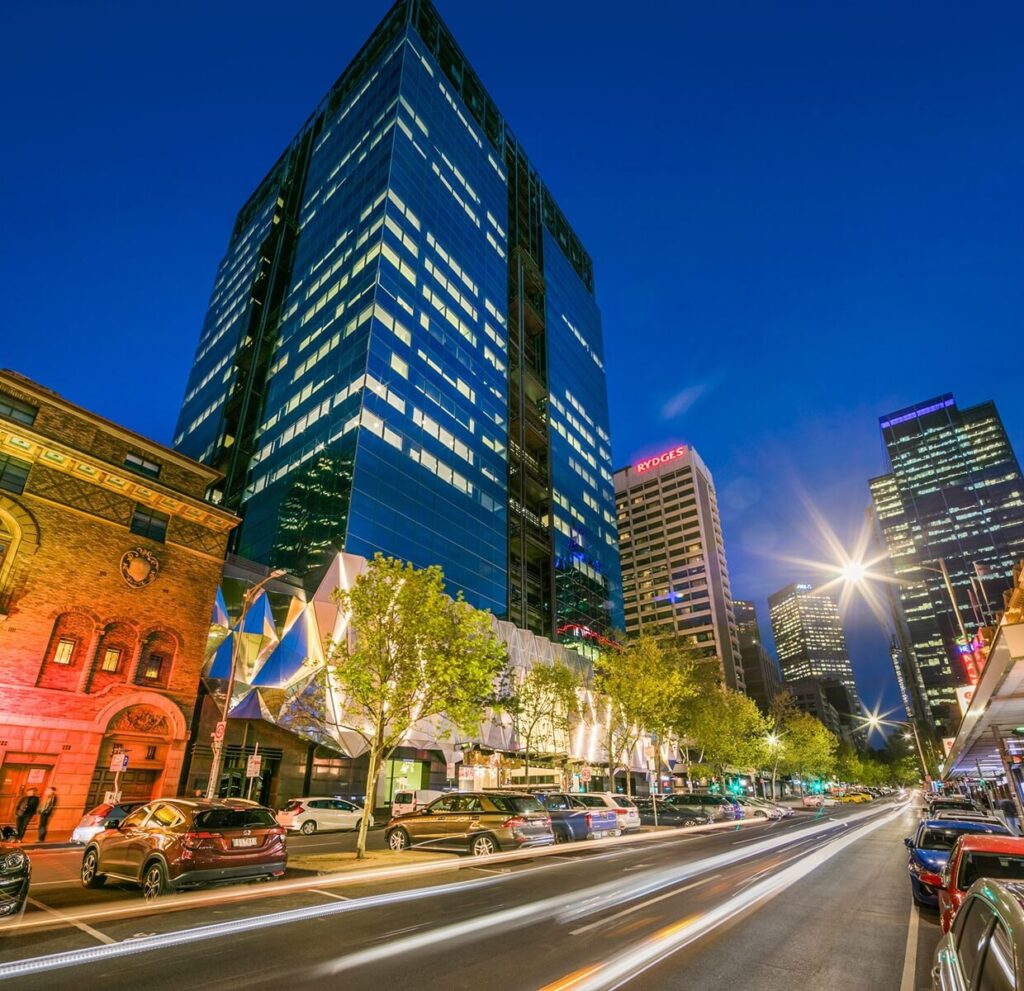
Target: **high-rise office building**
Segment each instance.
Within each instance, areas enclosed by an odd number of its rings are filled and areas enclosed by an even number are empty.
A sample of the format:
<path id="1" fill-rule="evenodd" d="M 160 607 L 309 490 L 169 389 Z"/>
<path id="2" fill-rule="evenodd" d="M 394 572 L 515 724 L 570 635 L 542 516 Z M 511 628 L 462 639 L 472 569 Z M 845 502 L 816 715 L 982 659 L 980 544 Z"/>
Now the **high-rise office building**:
<path id="1" fill-rule="evenodd" d="M 710 658 L 717 657 L 726 685 L 743 690 L 744 679 L 717 501 L 711 474 L 693 448 L 681 446 L 617 471 L 614 475 L 627 632 L 686 639 Z"/>
<path id="2" fill-rule="evenodd" d="M 785 680 L 789 682 L 809 677 L 838 680 L 848 690 L 854 708 L 859 710 L 860 705 L 846 640 L 837 604 L 830 595 L 817 592 L 808 584 L 791 584 L 772 594 L 768 600 L 773 637 Z"/>
<path id="3" fill-rule="evenodd" d="M 451 589 L 463 591 L 471 602 L 543 635 L 588 635 L 621 625 L 621 598 L 601 324 L 590 257 L 429 0 L 398 0 L 239 212 L 214 287 L 176 431 L 175 446 L 224 472 L 223 503 L 244 516 L 233 550 L 245 557 L 304 574 L 341 550 L 368 557 L 379 551 L 420 565 L 441 564 Z"/>
<path id="4" fill-rule="evenodd" d="M 991 624 L 1002 600 L 1002 589 L 1013 586 L 1013 567 L 1024 555 L 1024 478 L 995 406 L 991 401 L 961 410 L 950 393 L 880 418 L 890 472 L 869 481 L 877 534 L 888 555 L 887 566 L 896 582 L 890 589 L 904 679 L 914 712 L 939 726 L 950 721 L 956 686 L 976 679 L 974 639 L 979 629 Z"/>
<path id="5" fill-rule="evenodd" d="M 755 604 L 749 601 L 734 600 L 733 605 L 746 693 L 766 713 L 770 711 L 781 684 L 781 674 L 774 658 L 763 644 Z"/>

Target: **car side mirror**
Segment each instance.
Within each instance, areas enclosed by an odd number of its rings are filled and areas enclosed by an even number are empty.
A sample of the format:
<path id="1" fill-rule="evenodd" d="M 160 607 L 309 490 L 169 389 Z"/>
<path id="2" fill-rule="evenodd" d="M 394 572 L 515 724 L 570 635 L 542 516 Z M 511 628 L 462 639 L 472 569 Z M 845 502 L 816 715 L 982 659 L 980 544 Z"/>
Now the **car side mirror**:
<path id="1" fill-rule="evenodd" d="M 908 849 L 912 847 L 912 842 L 913 842 L 911 838 L 907 837 L 908 838 L 904 838 L 904 844 Z"/>

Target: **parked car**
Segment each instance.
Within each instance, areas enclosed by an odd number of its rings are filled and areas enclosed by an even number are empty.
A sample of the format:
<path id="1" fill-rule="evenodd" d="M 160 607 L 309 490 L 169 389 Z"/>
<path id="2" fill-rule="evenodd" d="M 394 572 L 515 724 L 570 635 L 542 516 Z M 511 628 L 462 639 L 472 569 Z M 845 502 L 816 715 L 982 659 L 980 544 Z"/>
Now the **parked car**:
<path id="1" fill-rule="evenodd" d="M 937 812 L 928 812 L 928 818 L 937 819 L 945 819 L 962 821 L 1003 822 L 998 817 L 992 814 L 984 812 L 974 812 L 944 809 Z"/>
<path id="2" fill-rule="evenodd" d="M 815 808 L 824 807 L 834 807 L 838 805 L 840 800 L 833 796 L 822 794 L 803 795 L 802 802 L 802 806 Z"/>
<path id="3" fill-rule="evenodd" d="M 967 834 L 958 839 L 940 876 L 941 886 L 938 891 L 938 904 L 942 931 L 948 933 L 954 917 L 971 885 L 980 878 L 1024 881 L 1024 839 L 984 835 L 973 835 Z"/>
<path id="4" fill-rule="evenodd" d="M 742 807 L 746 818 L 757 818 L 778 820 L 789 814 L 790 810 L 759 799 L 742 796 L 736 799 Z"/>
<path id="5" fill-rule="evenodd" d="M 307 835 L 326 830 L 358 829 L 365 814 L 364 809 L 351 801 L 333 797 L 308 797 L 299 799 L 292 799 L 275 817 L 278 824 L 290 831 L 297 831 Z M 372 827 L 374 823 L 373 815 L 368 815 L 368 826 Z"/>
<path id="6" fill-rule="evenodd" d="M 385 832 L 385 839 L 391 850 L 398 851 L 414 846 L 444 847 L 465 850 L 476 856 L 491 854 L 499 850 L 550 845 L 555 841 L 550 818 L 542 805 L 535 797 L 519 792 L 503 791 L 453 793 L 441 797 L 418 811 L 390 820 Z"/>
<path id="7" fill-rule="evenodd" d="M 615 810 L 603 807 L 597 808 L 588 806 L 579 800 L 580 795 L 556 792 L 533 792 L 534 796 L 544 807 L 550 818 L 555 843 L 621 836 L 619 817 Z"/>
<path id="8" fill-rule="evenodd" d="M 605 792 L 590 792 L 573 795 L 588 808 L 610 808 L 619 816 L 620 827 L 623 832 L 627 832 L 641 828 L 640 816 L 632 799 L 626 796 Z"/>
<path id="9" fill-rule="evenodd" d="M 92 839 L 84 851 L 80 873 L 84 888 L 101 887 L 108 877 L 138 884 L 148 899 L 181 888 L 246 879 L 280 877 L 285 873 L 287 861 L 285 829 L 276 823 L 272 810 L 231 800 L 161 799 L 147 803 Z"/>
<path id="10" fill-rule="evenodd" d="M 24 910 L 28 895 L 31 876 L 31 860 L 16 842 L 17 833 L 13 826 L 4 826 L 0 832 L 0 926 L 19 918 Z"/>
<path id="11" fill-rule="evenodd" d="M 932 972 L 932 985 L 935 991 L 968 991 L 979 988 L 985 991 L 1016 991 L 1024 977 L 1024 885 L 1014 882 L 982 879 L 975 882 L 967 892 L 950 930 L 939 942 Z"/>
<path id="12" fill-rule="evenodd" d="M 984 811 L 975 803 L 969 799 L 948 797 L 938 797 L 931 802 L 929 806 L 929 812 L 933 814 L 942 811 L 951 811 L 980 812 Z"/>
<path id="13" fill-rule="evenodd" d="M 395 793 L 392 800 L 391 811 L 391 816 L 398 816 L 410 813 L 424 807 L 436 799 L 443 796 L 445 792 L 437 790 L 418 789 L 416 790 L 404 790 Z"/>
<path id="14" fill-rule="evenodd" d="M 731 799 L 718 794 L 703 792 L 682 792 L 665 796 L 665 801 L 672 805 L 704 811 L 715 821 L 732 820 L 743 818 L 742 806 Z"/>
<path id="15" fill-rule="evenodd" d="M 861 791 L 850 791 L 843 795 L 840 801 L 846 804 L 862 804 L 872 801 L 872 797 L 869 793 Z"/>
<path id="16" fill-rule="evenodd" d="M 712 820 L 711 816 L 700 808 L 672 805 L 665 801 L 663 797 L 659 796 L 653 800 L 651 797 L 634 799 L 642 825 L 651 825 L 685 827 L 710 824 Z M 655 818 L 655 805 L 658 814 Z"/>
<path id="17" fill-rule="evenodd" d="M 140 801 L 134 802 L 104 803 L 93 808 L 84 815 L 72 833 L 71 842 L 76 844 L 86 845 L 94 836 L 122 820 L 133 811 L 146 803 Z"/>
<path id="18" fill-rule="evenodd" d="M 913 899 L 917 905 L 936 907 L 938 903 L 938 889 L 941 885 L 941 873 L 957 840 L 964 834 L 990 834 L 1008 836 L 1010 831 L 1002 823 L 974 822 L 951 820 L 925 819 L 920 823 L 913 837 L 906 838 L 904 842 L 908 850 L 908 869 Z"/>

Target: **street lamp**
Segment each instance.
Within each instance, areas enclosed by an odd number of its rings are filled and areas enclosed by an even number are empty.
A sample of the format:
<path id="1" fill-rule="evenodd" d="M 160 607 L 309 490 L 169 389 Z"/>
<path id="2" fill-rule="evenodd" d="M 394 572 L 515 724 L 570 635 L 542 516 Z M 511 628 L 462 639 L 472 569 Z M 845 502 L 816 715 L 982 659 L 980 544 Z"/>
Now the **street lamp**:
<path id="1" fill-rule="evenodd" d="M 234 638 L 232 642 L 230 667 L 226 691 L 220 721 L 226 735 L 226 727 L 235 679 L 239 645 L 246 615 L 248 610 L 259 593 L 267 583 L 286 574 L 286 569 L 275 569 L 259 582 L 247 589 L 243 596 L 240 614 L 234 632 Z M 206 794 L 207 799 L 214 799 L 218 791 L 223 767 L 225 740 L 223 735 L 219 741 L 215 740 L 215 745 Z"/>
<path id="2" fill-rule="evenodd" d="M 939 568 L 926 565 L 916 565 L 906 570 L 921 570 L 933 572 L 942 576 L 944 583 L 965 647 L 969 647 L 970 642 L 953 588 L 944 558 L 938 558 Z"/>

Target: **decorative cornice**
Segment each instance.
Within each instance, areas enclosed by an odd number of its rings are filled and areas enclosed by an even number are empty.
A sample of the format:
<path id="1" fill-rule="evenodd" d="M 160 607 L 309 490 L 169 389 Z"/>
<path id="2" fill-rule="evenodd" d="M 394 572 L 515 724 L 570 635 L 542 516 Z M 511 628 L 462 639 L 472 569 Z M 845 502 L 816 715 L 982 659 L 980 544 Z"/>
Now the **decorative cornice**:
<path id="1" fill-rule="evenodd" d="M 29 461 L 72 476 L 80 480 L 120 494 L 134 501 L 193 522 L 219 533 L 226 533 L 236 525 L 237 519 L 230 513 L 196 499 L 174 495 L 156 483 L 112 470 L 110 465 L 63 445 L 0 426 L 0 450 Z"/>

